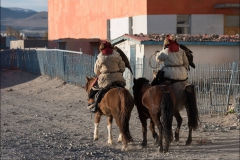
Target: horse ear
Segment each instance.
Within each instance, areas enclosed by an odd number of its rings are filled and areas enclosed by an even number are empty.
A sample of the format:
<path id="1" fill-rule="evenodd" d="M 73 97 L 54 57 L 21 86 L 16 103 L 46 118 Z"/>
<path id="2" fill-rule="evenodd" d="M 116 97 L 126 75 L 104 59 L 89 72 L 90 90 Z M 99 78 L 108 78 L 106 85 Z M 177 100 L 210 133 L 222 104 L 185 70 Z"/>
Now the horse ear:
<path id="1" fill-rule="evenodd" d="M 136 79 L 134 77 L 133 80 L 134 84 L 136 81 Z"/>

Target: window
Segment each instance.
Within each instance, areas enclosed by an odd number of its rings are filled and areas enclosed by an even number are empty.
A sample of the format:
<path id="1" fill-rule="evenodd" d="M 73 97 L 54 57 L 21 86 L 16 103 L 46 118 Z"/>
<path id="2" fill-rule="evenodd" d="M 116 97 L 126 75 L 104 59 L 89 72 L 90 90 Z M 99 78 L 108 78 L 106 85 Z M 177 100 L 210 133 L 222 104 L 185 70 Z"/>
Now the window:
<path id="1" fill-rule="evenodd" d="M 238 33 L 239 35 L 240 26 L 239 28 L 240 24 L 240 20 L 239 19 L 240 17 L 236 15 L 227 15 L 225 16 L 224 31 L 225 33 L 224 34 L 230 35 L 234 35 Z"/>
<path id="2" fill-rule="evenodd" d="M 177 34 L 190 34 L 190 15 L 177 15 Z"/>

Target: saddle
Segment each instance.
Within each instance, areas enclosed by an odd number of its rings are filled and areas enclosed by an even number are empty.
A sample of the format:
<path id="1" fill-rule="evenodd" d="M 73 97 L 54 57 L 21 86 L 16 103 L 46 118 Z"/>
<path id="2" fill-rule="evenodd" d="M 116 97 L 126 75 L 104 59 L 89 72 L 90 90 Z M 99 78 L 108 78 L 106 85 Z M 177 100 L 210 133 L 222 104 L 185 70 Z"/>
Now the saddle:
<path id="1" fill-rule="evenodd" d="M 110 89 L 117 88 L 123 88 L 126 86 L 121 82 L 113 82 L 111 86 L 110 87 L 97 90 L 92 90 L 92 93 L 90 90 L 90 96 L 95 96 L 96 104 L 95 104 L 96 106 L 95 107 L 90 109 L 90 111 L 94 113 L 98 111 L 99 108 L 98 105 L 101 101 L 104 96 Z"/>
<path id="2" fill-rule="evenodd" d="M 176 80 L 168 78 L 165 78 L 164 75 L 164 71 L 160 70 L 159 70 L 156 76 L 153 80 L 151 84 L 152 86 L 157 85 L 165 85 L 169 86 L 174 84 L 175 83 L 185 81 L 188 79 L 182 80 Z"/>

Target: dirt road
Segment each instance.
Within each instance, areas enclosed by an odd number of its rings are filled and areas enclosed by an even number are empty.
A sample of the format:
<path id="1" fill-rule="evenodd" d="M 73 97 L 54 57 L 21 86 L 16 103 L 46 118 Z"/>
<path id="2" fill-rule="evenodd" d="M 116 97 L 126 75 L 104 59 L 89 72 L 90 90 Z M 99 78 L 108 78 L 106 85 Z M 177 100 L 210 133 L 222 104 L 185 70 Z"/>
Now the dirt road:
<path id="1" fill-rule="evenodd" d="M 78 86 L 67 84 L 61 80 L 56 78 L 52 79 L 46 76 L 35 75 L 17 70 L 13 71 L 5 70 L 1 70 L 1 160 L 8 160 L 29 159 L 27 160 L 44 159 L 52 160 L 61 159 L 69 160 L 98 159 L 137 159 L 135 160 L 148 159 L 234 159 L 239 160 L 239 120 L 236 114 L 230 114 L 226 116 L 220 116 L 200 115 L 201 124 L 197 130 L 193 132 L 193 143 L 189 146 L 184 145 L 187 138 L 188 131 L 186 115 L 185 111 L 181 112 L 184 121 L 180 133 L 180 141 L 171 143 L 169 153 L 163 154 L 158 152 L 158 148 L 154 146 L 154 142 L 149 130 L 148 133 L 148 146 L 145 148 L 141 148 L 142 135 L 141 126 L 136 109 L 133 110 L 130 123 L 130 131 L 134 138 L 134 142 L 129 144 L 129 149 L 126 153 L 121 151 L 121 144 L 117 143 L 119 131 L 114 121 L 113 124 L 113 136 L 114 142 L 112 146 L 107 145 L 107 120 L 104 116 L 100 123 L 100 127 L 99 140 L 93 142 L 93 131 L 94 127 L 93 122 L 93 115 L 86 109 L 87 105 L 87 95 L 84 89 Z M 173 128 L 177 127 L 175 118 Z"/>

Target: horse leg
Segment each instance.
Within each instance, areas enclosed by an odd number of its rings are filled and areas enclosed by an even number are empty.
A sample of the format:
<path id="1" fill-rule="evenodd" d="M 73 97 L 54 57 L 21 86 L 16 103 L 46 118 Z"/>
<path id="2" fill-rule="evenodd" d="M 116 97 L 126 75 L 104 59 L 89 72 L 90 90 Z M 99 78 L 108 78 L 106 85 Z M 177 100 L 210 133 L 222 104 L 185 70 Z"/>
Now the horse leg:
<path id="1" fill-rule="evenodd" d="M 149 128 L 152 133 L 153 138 L 156 140 L 155 143 L 156 145 L 158 141 L 158 138 L 157 140 L 158 136 L 156 132 L 155 131 L 155 126 L 153 120 L 151 119 L 150 123 Z"/>
<path id="2" fill-rule="evenodd" d="M 174 116 L 176 119 L 177 123 L 177 127 L 175 131 L 175 142 L 178 142 L 179 140 L 179 135 L 180 129 L 182 122 L 182 118 L 179 112 L 175 112 Z"/>
<path id="3" fill-rule="evenodd" d="M 98 132 L 99 124 L 101 117 L 101 113 L 100 112 L 96 112 L 95 114 L 94 127 L 94 140 L 98 140 Z"/>
<path id="4" fill-rule="evenodd" d="M 159 120 L 156 124 L 158 127 L 159 132 L 158 139 L 158 145 L 160 146 L 159 151 L 159 152 L 163 152 L 163 144 L 162 140 L 163 138 L 162 129 L 163 127 L 161 122 Z"/>
<path id="5" fill-rule="evenodd" d="M 117 143 L 118 142 L 122 142 L 122 134 L 120 132 L 118 139 Z"/>
<path id="6" fill-rule="evenodd" d="M 190 145 L 192 142 L 192 127 L 188 125 L 189 129 L 188 138 L 185 145 Z"/>
<path id="7" fill-rule="evenodd" d="M 108 144 L 112 145 L 113 141 L 112 134 L 112 126 L 113 116 L 109 116 L 108 119 L 108 123 L 107 127 L 108 131 Z"/>
<path id="8" fill-rule="evenodd" d="M 192 141 L 192 125 L 191 127 L 189 120 L 190 122 L 189 118 L 188 119 L 188 127 L 189 129 L 188 138 L 185 145 L 190 145 Z M 188 107 L 190 106 L 186 105 L 186 109 L 188 117 L 190 117 L 189 116 L 190 112 L 189 114 L 189 108 Z"/>
<path id="9" fill-rule="evenodd" d="M 143 136 L 143 140 L 141 144 L 143 147 L 147 146 L 147 119 L 145 118 L 140 118 L 140 115 L 139 117 L 142 124 L 142 130 Z"/>

